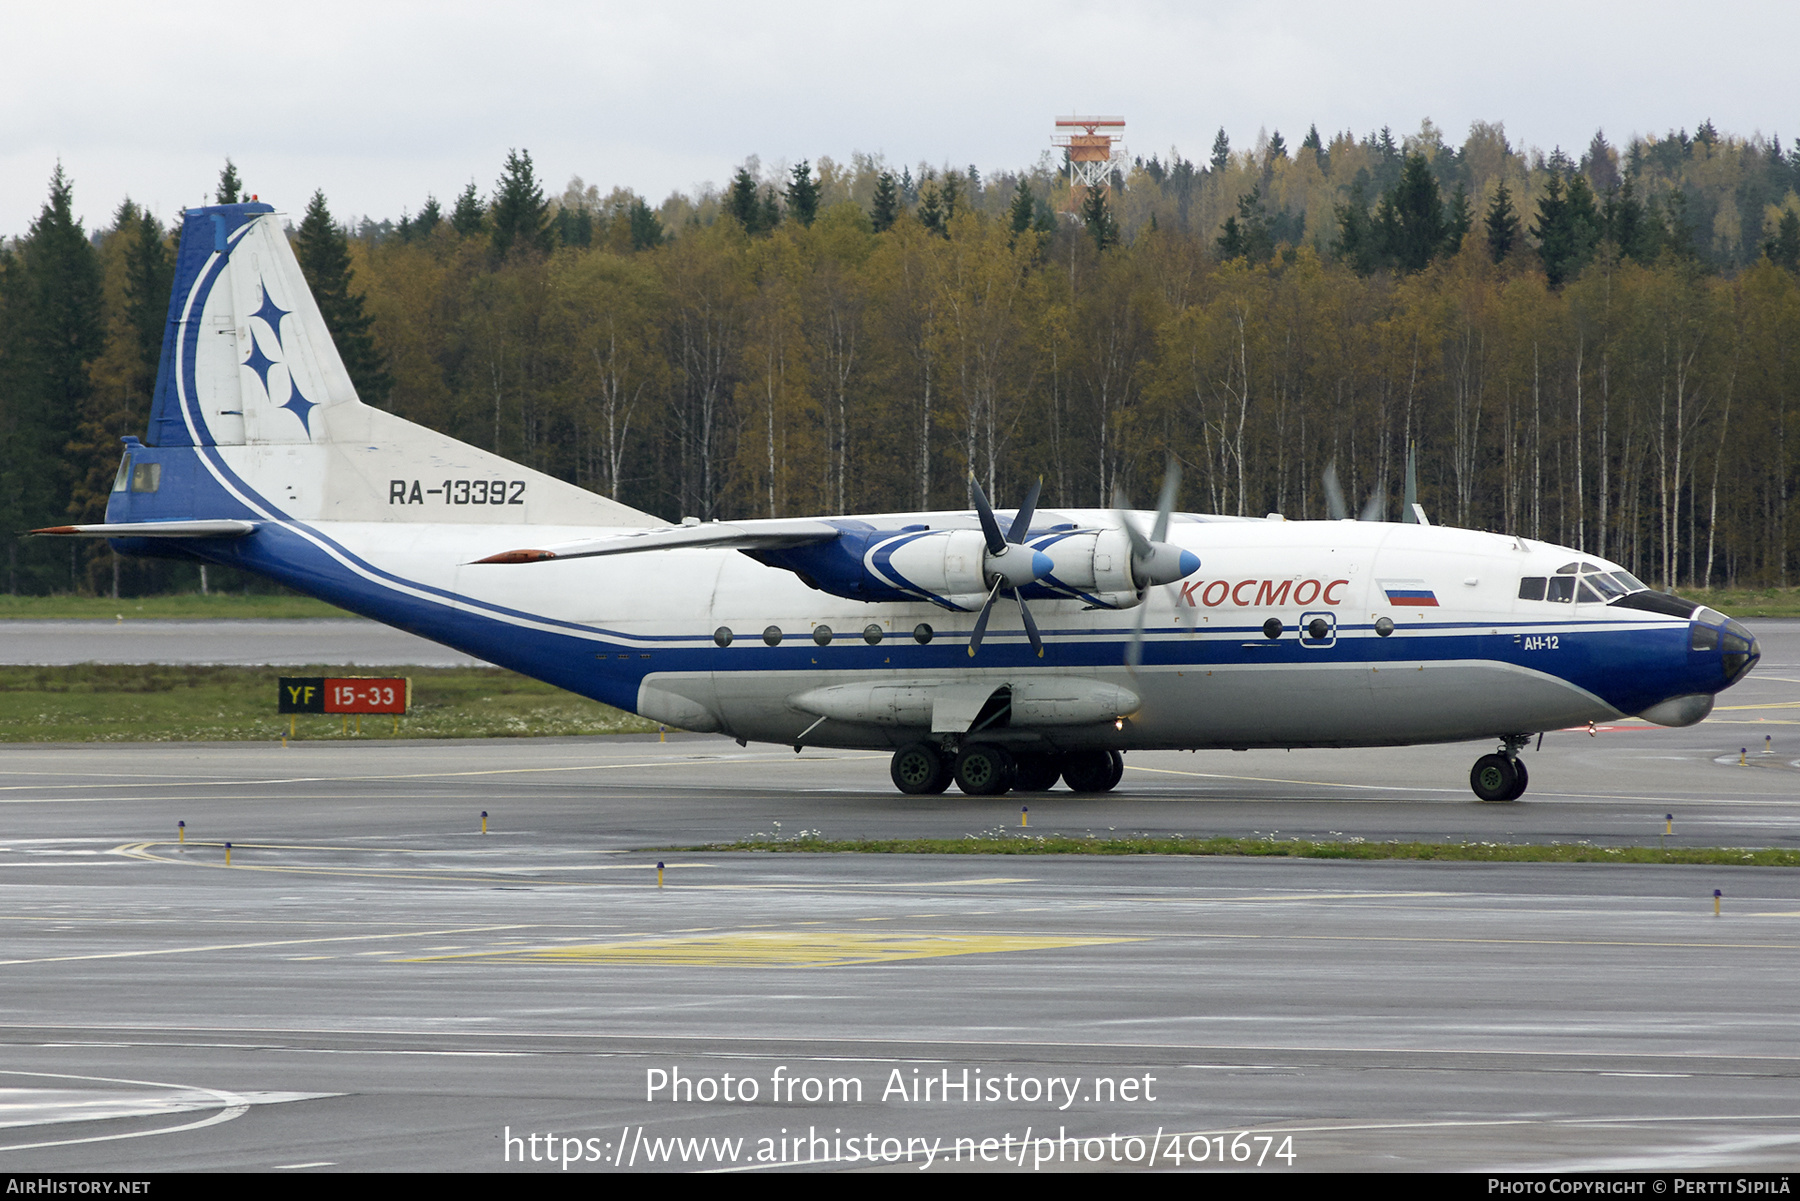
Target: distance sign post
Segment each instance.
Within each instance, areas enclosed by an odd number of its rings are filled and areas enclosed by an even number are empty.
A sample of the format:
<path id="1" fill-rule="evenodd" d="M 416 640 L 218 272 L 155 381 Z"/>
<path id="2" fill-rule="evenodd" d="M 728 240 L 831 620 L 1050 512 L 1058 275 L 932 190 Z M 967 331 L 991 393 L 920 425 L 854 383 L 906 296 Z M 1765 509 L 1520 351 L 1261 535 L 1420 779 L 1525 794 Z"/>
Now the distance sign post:
<path id="1" fill-rule="evenodd" d="M 297 714 L 337 714 L 343 716 L 344 730 L 348 734 L 348 716 L 356 715 L 359 735 L 361 716 L 367 714 L 386 714 L 394 716 L 394 732 L 398 733 L 398 717 L 408 712 L 410 704 L 410 679 L 379 677 L 281 677 L 278 681 L 278 713 L 290 715 L 290 737 L 295 735 Z"/>

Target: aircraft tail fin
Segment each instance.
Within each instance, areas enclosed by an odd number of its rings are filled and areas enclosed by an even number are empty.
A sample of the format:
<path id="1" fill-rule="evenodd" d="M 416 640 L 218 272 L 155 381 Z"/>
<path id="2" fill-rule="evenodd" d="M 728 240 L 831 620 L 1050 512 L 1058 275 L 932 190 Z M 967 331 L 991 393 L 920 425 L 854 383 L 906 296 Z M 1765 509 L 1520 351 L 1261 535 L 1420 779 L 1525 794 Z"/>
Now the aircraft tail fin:
<path id="1" fill-rule="evenodd" d="M 186 210 L 151 418 L 143 445 L 132 439 L 108 511 L 108 522 L 234 518 L 635 527 L 664 524 L 661 520 L 361 402 L 274 207 L 256 201 Z"/>

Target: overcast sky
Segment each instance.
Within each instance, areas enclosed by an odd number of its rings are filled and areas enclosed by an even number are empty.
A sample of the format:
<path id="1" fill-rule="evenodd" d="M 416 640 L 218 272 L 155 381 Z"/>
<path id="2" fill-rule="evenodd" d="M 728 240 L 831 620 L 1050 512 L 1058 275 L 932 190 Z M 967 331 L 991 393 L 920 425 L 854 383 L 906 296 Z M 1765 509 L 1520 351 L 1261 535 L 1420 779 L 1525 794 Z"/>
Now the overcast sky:
<path id="1" fill-rule="evenodd" d="M 296 214 L 320 187 L 337 215 L 399 216 L 433 194 L 448 201 L 471 180 L 490 191 L 509 147 L 528 148 L 553 194 L 575 173 L 604 190 L 623 184 L 658 202 L 671 191 L 724 180 L 751 153 L 767 164 L 864 153 L 992 169 L 1028 166 L 1048 147 L 1054 117 L 1074 112 L 1124 115 L 1130 150 L 1205 157 L 1221 125 L 1238 148 L 1277 128 L 1295 145 L 1308 128 L 1412 131 L 1428 116 L 1458 143 L 1473 120 L 1503 122 L 1515 145 L 1582 149 L 1598 127 L 1616 142 L 1712 119 L 1723 133 L 1800 136 L 1795 64 L 1800 4 L 1764 2 L 1342 3 L 974 2 L 633 3 L 317 3 L 283 5 L 0 0 L 6 47 L 0 78 L 0 234 L 22 234 L 41 206 L 58 159 L 74 181 L 77 209 L 92 228 L 128 194 L 166 218 L 208 198 L 227 154 L 260 198 Z"/>

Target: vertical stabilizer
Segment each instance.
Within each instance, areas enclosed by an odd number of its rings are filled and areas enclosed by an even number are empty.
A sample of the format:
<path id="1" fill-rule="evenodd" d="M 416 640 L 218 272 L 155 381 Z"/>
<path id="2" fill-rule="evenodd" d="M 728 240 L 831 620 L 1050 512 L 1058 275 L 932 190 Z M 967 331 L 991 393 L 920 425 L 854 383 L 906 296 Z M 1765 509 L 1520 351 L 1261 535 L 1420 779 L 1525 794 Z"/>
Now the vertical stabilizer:
<path id="1" fill-rule="evenodd" d="M 332 411 L 360 402 L 271 205 L 249 202 L 186 211 L 148 442 L 158 446 L 194 445 L 295 444 L 328 441 Z"/>
<path id="2" fill-rule="evenodd" d="M 108 521 L 239 518 L 477 524 L 558 524 L 607 527 L 660 525 L 659 519 L 360 402 L 273 206 L 254 202 L 186 211 L 156 391 L 146 443 L 129 451 L 131 466 L 156 464 L 160 482 L 152 488 L 114 491 Z"/>

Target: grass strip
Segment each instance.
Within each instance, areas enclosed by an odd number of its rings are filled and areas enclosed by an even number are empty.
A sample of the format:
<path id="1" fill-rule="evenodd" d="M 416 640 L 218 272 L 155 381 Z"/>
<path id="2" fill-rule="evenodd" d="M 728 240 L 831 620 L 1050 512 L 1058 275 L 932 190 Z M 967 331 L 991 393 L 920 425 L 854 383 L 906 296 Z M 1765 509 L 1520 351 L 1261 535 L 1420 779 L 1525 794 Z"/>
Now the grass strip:
<path id="1" fill-rule="evenodd" d="M 1731 866 L 1800 867 L 1800 851 L 1785 849 L 1605 846 L 1582 842 L 1539 844 L 1340 841 L 1336 842 L 1261 838 L 1113 837 L 1021 834 L 976 834 L 959 839 L 830 840 L 806 834 L 795 836 L 757 836 L 736 842 L 660 848 L 665 851 L 691 853 L 754 852 L 892 854 L 1067 855 L 1181 855 L 1376 860 L 1430 860 L 1484 862 L 1635 863 Z"/>
<path id="2" fill-rule="evenodd" d="M 290 721 L 277 713 L 277 679 L 282 676 L 400 676 L 413 680 L 413 711 L 398 720 L 398 738 L 484 738 L 655 732 L 657 724 L 503 669 L 488 667 L 449 668 L 308 666 L 276 667 L 81 664 L 65 666 L 0 666 L 0 742 L 109 742 L 276 741 L 289 733 Z M 393 739 L 397 732 L 392 717 L 364 716 L 359 736 L 356 718 L 300 714 L 291 726 L 300 741 Z"/>
<path id="3" fill-rule="evenodd" d="M 149 619 L 176 620 L 347 618 L 357 616 L 319 600 L 295 594 L 274 595 L 215 594 L 179 594 L 118 599 L 68 595 L 44 596 L 17 596 L 0 594 L 0 620 L 97 620 L 130 621 Z"/>

